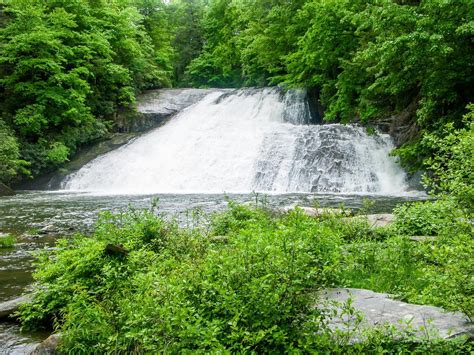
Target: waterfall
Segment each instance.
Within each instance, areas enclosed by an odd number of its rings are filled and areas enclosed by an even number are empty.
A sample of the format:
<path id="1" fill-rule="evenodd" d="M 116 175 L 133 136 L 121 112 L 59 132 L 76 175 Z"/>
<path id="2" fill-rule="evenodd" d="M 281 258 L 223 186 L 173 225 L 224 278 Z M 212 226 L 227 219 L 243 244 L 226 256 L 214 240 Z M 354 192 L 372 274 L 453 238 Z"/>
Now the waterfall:
<path id="1" fill-rule="evenodd" d="M 368 135 L 364 128 L 352 125 L 309 125 L 310 111 L 303 91 L 291 91 L 286 94 L 275 88 L 259 89 L 221 90 L 211 91 L 199 101 L 183 110 L 166 124 L 140 137 L 120 148 L 97 158 L 66 179 L 62 186 L 67 190 L 91 191 L 107 193 L 196 193 L 247 192 L 256 191 L 282 193 L 291 192 L 321 192 L 402 195 L 407 189 L 405 173 L 389 155 L 393 147 L 390 136 L 381 134 Z"/>

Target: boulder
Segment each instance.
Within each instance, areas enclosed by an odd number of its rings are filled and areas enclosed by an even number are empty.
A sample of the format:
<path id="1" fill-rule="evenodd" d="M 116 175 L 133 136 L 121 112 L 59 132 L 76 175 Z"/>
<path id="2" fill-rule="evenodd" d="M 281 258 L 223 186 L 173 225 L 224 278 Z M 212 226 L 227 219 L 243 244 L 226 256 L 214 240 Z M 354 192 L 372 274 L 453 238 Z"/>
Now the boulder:
<path id="1" fill-rule="evenodd" d="M 48 355 L 55 354 L 57 353 L 57 349 L 60 339 L 60 334 L 53 334 L 50 336 L 36 347 L 31 353 L 31 355 Z"/>
<path id="2" fill-rule="evenodd" d="M 353 343 L 360 341 L 363 337 L 363 331 L 372 328 L 382 326 L 392 326 L 402 334 L 406 331 L 412 336 L 419 340 L 435 337 L 446 339 L 463 335 L 474 338 L 474 326 L 462 312 L 448 312 L 438 307 L 412 304 L 392 299 L 387 294 L 374 292 L 370 290 L 346 288 L 336 288 L 323 290 L 319 304 L 330 309 L 328 326 L 331 330 L 343 332 L 350 335 L 349 341 Z M 351 298 L 351 306 L 356 312 L 344 312 L 344 304 Z M 354 313 L 359 313 L 360 318 Z"/>
<path id="3" fill-rule="evenodd" d="M 31 297 L 29 296 L 22 296 L 2 303 L 0 303 L 0 320 L 9 318 L 10 317 L 17 311 L 22 303 L 25 303 L 30 301 Z"/>

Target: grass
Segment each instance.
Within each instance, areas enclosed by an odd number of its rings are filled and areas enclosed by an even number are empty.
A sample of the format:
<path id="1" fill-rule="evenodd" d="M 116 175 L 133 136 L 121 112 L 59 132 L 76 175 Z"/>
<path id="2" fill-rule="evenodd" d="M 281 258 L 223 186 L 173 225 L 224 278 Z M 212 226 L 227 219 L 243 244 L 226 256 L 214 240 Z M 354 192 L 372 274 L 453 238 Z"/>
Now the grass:
<path id="1" fill-rule="evenodd" d="M 7 236 L 0 236 L 0 249 L 3 248 L 11 248 L 15 245 L 16 241 L 15 237 L 10 235 L 5 235 Z"/>
<path id="2" fill-rule="evenodd" d="M 145 353 L 168 352 L 339 352 L 418 351 L 426 347 L 444 352 L 464 351 L 470 344 L 432 340 L 429 344 L 397 340 L 376 332 L 356 346 L 332 341 L 334 336 L 326 325 L 327 310 L 316 307 L 318 290 L 328 287 L 356 287 L 391 293 L 406 301 L 441 306 L 450 310 L 460 310 L 472 315 L 472 287 L 473 255 L 472 228 L 459 218 L 454 218 L 451 225 L 441 218 L 442 224 L 436 226 L 437 239 L 429 242 L 414 242 L 407 237 L 419 226 L 410 217 L 410 210 L 400 211 L 394 227 L 372 229 L 364 219 L 350 219 L 327 215 L 316 218 L 307 216 L 299 209 L 282 214 L 267 209 L 265 205 L 245 206 L 230 202 L 228 211 L 209 216 L 206 222 L 199 213 L 199 223 L 190 223 L 181 228 L 176 220 L 167 220 L 157 216 L 155 211 L 133 211 L 118 215 L 102 214 L 92 236 L 78 236 L 60 241 L 54 253 L 41 253 L 35 278 L 38 284 L 33 301 L 20 311 L 24 328 L 36 328 L 54 323 L 57 330 L 62 332 L 62 350 L 70 352 Z M 128 253 L 107 253 L 107 244 L 121 245 Z M 427 204 L 426 213 L 433 214 L 433 208 Z M 423 209 L 419 204 L 409 208 Z M 434 209 L 440 213 L 448 209 Z"/>

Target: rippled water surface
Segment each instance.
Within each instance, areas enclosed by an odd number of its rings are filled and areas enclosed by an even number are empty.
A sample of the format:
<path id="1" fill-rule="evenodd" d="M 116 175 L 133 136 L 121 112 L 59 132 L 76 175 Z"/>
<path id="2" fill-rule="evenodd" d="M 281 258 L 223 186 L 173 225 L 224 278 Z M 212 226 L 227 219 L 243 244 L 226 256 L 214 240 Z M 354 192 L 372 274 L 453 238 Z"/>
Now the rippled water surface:
<path id="1" fill-rule="evenodd" d="M 159 212 L 176 216 L 184 224 L 191 210 L 196 209 L 209 213 L 227 208 L 226 197 L 242 203 L 255 203 L 256 194 L 227 195 L 219 194 L 185 194 L 131 195 L 95 195 L 83 193 L 48 192 L 21 192 L 14 197 L 0 197 L 0 233 L 9 233 L 17 236 L 17 244 L 11 249 L 0 249 L 0 302 L 19 296 L 31 282 L 33 252 L 47 248 L 52 248 L 56 239 L 61 236 L 68 236 L 78 231 L 86 233 L 90 232 L 99 213 L 104 210 L 119 212 L 132 208 L 148 208 L 158 200 Z M 389 212 L 397 203 L 423 198 L 418 194 L 408 197 L 305 194 L 281 194 L 277 195 L 257 195 L 260 200 L 264 199 L 270 207 L 277 208 L 293 204 L 305 206 L 318 205 L 324 207 L 337 207 L 343 205 L 349 208 L 357 209 L 362 207 L 365 199 L 373 201 L 372 212 Z M 18 328 L 14 323 L 0 323 L 0 354 L 19 353 L 28 349 L 22 347 L 39 340 L 43 335 L 20 335 Z"/>

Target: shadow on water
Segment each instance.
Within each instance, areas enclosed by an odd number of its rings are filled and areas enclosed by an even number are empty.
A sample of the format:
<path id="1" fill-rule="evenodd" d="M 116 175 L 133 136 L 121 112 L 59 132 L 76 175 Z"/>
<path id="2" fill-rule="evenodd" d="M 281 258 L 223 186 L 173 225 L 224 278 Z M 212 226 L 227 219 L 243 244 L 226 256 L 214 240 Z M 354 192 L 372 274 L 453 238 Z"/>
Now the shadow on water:
<path id="1" fill-rule="evenodd" d="M 222 210 L 228 205 L 224 194 L 186 194 L 124 195 L 95 195 L 84 193 L 40 192 L 21 192 L 14 197 L 0 197 L 0 233 L 9 233 L 16 236 L 17 242 L 13 248 L 0 249 L 0 302 L 6 301 L 22 294 L 31 282 L 33 252 L 53 248 L 56 238 L 71 235 L 76 232 L 89 232 L 101 211 L 123 212 L 130 208 L 150 208 L 154 199 L 159 198 L 159 209 L 161 213 L 177 216 L 178 220 L 185 221 L 188 210 L 197 208 L 206 213 Z M 303 194 L 276 194 L 274 195 L 259 195 L 259 199 L 263 197 L 270 208 L 277 208 L 294 204 L 305 206 L 338 207 L 342 205 L 352 209 L 359 209 L 364 206 L 364 200 L 369 200 L 373 202 L 370 213 L 390 212 L 397 203 L 422 199 L 420 194 L 407 197 L 379 196 Z M 20 334 L 16 323 L 0 323 L 0 354 L 28 353 L 30 345 L 44 338 L 46 334 Z M 255 203 L 256 194 L 230 194 L 226 197 L 242 203 Z"/>

